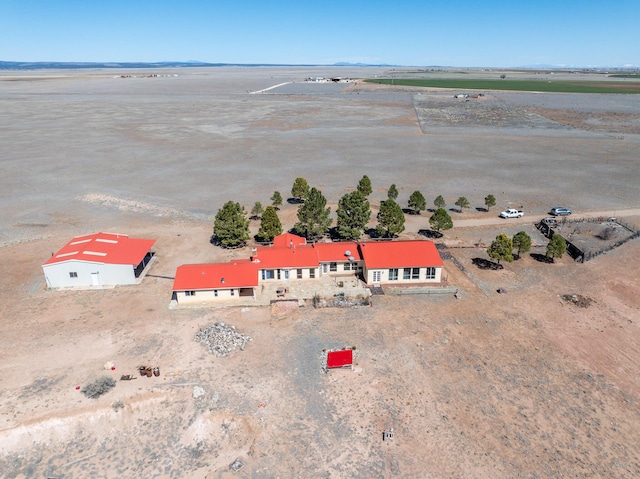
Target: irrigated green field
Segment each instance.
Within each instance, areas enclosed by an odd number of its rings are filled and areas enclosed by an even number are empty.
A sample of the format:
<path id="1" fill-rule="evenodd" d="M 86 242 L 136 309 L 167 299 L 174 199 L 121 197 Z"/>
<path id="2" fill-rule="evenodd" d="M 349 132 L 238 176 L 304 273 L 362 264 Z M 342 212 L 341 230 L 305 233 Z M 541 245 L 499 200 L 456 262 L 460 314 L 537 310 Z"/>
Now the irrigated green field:
<path id="1" fill-rule="evenodd" d="M 586 81 L 582 82 L 541 80 L 477 79 L 409 79 L 389 78 L 387 79 L 368 79 L 364 81 L 380 84 L 388 84 L 421 87 L 466 89 L 471 90 L 498 90 L 521 91 L 557 92 L 570 93 L 615 93 L 640 94 L 640 82 L 602 82 Z"/>

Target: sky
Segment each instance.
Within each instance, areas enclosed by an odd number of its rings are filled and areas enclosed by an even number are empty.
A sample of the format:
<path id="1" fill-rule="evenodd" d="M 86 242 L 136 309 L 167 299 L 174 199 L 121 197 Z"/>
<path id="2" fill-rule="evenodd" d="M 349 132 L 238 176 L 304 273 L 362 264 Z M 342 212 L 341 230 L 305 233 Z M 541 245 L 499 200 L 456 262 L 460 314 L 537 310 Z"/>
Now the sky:
<path id="1" fill-rule="evenodd" d="M 222 1 L 216 0 L 81 0 L 0 0 L 0 61 L 121 62 L 199 61 L 211 63 L 256 64 L 333 64 L 339 62 L 410 66 L 521 67 L 541 65 L 564 67 L 640 67 L 640 0 L 438 0 L 360 1 L 356 0 L 258 1 L 250 0 Z"/>

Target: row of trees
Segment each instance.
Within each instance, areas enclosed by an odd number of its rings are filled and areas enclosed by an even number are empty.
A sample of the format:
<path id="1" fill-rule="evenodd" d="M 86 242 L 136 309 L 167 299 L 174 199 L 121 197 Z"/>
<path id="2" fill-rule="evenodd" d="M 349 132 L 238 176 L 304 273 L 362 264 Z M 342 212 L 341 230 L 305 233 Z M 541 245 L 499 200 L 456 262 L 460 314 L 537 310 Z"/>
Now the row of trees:
<path id="1" fill-rule="evenodd" d="M 298 204 L 297 221 L 293 229 L 298 233 L 310 240 L 326 233 L 331 225 L 331 209 L 326 206 L 327 200 L 319 189 L 310 186 L 305 178 L 297 177 L 291 190 L 291 202 Z M 336 212 L 337 218 L 335 234 L 343 240 L 356 240 L 364 233 L 371 218 L 371 207 L 367 198 L 373 191 L 371 180 L 365 174 L 359 182 L 355 191 L 345 194 L 339 201 Z M 227 247 L 235 247 L 244 244 L 249 238 L 249 220 L 243 207 L 238 203 L 229 201 L 219 210 L 214 223 L 214 235 L 221 244 Z M 375 229 L 376 235 L 384 237 L 393 237 L 404 231 L 405 218 L 403 208 L 397 203 L 398 191 L 396 185 L 392 184 L 387 191 L 387 199 L 381 202 L 377 217 L 378 223 Z M 257 240 L 268 242 L 283 231 L 277 212 L 284 201 L 280 191 L 275 191 L 271 197 L 271 205 L 264 208 L 261 202 L 257 201 L 251 211 L 251 219 L 261 219 L 260 228 L 257 235 Z M 446 210 L 446 202 L 440 194 L 434 201 L 435 211 L 428 221 L 432 229 L 438 232 L 452 228 L 453 222 Z M 427 208 L 426 199 L 420 191 L 415 191 L 409 197 L 408 206 L 413 214 L 419 214 Z M 461 196 L 455 203 L 461 211 L 469 206 L 468 200 Z M 495 205 L 495 198 L 489 194 L 484 200 L 488 208 Z"/>
<path id="2" fill-rule="evenodd" d="M 532 242 L 530 237 L 525 231 L 520 231 L 510 238 L 504 233 L 497 236 L 487 250 L 489 257 L 498 261 L 498 263 L 503 260 L 507 262 L 511 262 L 522 254 L 530 251 Z M 546 256 L 551 259 L 560 258 L 565 254 L 567 247 L 566 241 L 559 235 L 554 235 L 550 240 L 547 246 Z M 516 255 L 512 252 L 517 249 Z"/>

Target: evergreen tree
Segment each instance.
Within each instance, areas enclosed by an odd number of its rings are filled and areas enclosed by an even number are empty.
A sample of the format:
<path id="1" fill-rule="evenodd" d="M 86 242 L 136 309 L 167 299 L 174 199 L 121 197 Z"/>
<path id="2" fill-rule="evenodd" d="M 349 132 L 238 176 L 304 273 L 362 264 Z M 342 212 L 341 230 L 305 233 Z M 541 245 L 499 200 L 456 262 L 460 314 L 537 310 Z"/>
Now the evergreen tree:
<path id="1" fill-rule="evenodd" d="M 420 214 L 421 210 L 426 209 L 426 200 L 420 191 L 415 190 L 411 195 L 408 202 L 408 207 L 414 210 L 414 214 Z"/>
<path id="2" fill-rule="evenodd" d="M 270 205 L 271 206 L 267 206 L 262 216 L 261 223 L 257 236 L 262 241 L 269 242 L 273 241 L 274 237 L 280 235 L 283 231 L 281 222 L 274 207 Z"/>
<path id="3" fill-rule="evenodd" d="M 512 241 L 506 234 L 502 233 L 503 234 L 498 235 L 487 250 L 487 254 L 493 259 L 496 259 L 499 264 L 502 259 L 508 262 L 512 262 L 514 260 L 512 252 L 513 250 L 513 245 Z"/>
<path id="4" fill-rule="evenodd" d="M 295 179 L 291 192 L 293 198 L 300 202 L 304 201 L 309 193 L 309 186 L 307 180 L 303 178 L 299 177 Z"/>
<path id="5" fill-rule="evenodd" d="M 337 231 L 340 238 L 345 239 L 354 240 L 360 237 L 370 218 L 371 214 L 370 205 L 365 196 L 360 191 L 354 191 L 344 195 L 339 201 L 337 212 Z"/>
<path id="6" fill-rule="evenodd" d="M 260 201 L 256 201 L 251 211 L 252 218 L 259 219 L 260 217 L 264 211 L 264 209 Z"/>
<path id="7" fill-rule="evenodd" d="M 246 217 L 246 213 L 243 207 L 238 202 L 228 201 L 218 212 L 215 217 L 214 224 L 214 234 L 223 246 L 228 247 L 234 247 L 242 245 L 249 239 L 249 221 Z"/>
<path id="8" fill-rule="evenodd" d="M 299 206 L 297 215 L 299 221 L 294 227 L 295 230 L 306 238 L 311 239 L 325 233 L 331 225 L 330 208 L 326 206 L 327 201 L 320 190 L 312 187 L 309 192 L 304 203 Z"/>
<path id="9" fill-rule="evenodd" d="M 517 249 L 517 256 L 520 257 L 521 253 L 527 253 L 531 248 L 532 241 L 530 236 L 524 231 L 520 231 L 514 235 L 513 240 L 512 238 L 513 247 Z"/>
<path id="10" fill-rule="evenodd" d="M 494 196 L 495 195 L 490 194 L 486 196 L 484 200 L 485 202 L 485 206 L 487 207 L 487 211 L 488 210 L 496 204 L 496 200 Z"/>
<path id="11" fill-rule="evenodd" d="M 563 237 L 558 234 L 554 234 L 550 240 L 547 246 L 547 251 L 546 256 L 553 259 L 560 258 L 565 254 L 567 247 L 566 241 Z"/>
<path id="12" fill-rule="evenodd" d="M 405 218 L 401 208 L 393 199 L 389 199 L 381 202 L 380 209 L 377 218 L 379 223 L 375 230 L 382 236 L 389 237 L 393 237 L 405 230 L 404 229 Z"/>
<path id="13" fill-rule="evenodd" d="M 429 219 L 429 223 L 433 230 L 439 232 L 442 230 L 447 230 L 453 228 L 453 223 L 451 218 L 444 208 L 438 208 L 434 213 Z"/>
<path id="14" fill-rule="evenodd" d="M 283 199 L 281 194 L 279 191 L 275 191 L 271 197 L 270 200 L 272 201 L 272 205 L 277 211 L 283 203 Z"/>
<path id="15" fill-rule="evenodd" d="M 443 210 L 446 206 L 446 203 L 442 195 L 438 195 L 434 201 L 434 206 L 436 206 L 436 208 L 443 208 Z"/>
<path id="16" fill-rule="evenodd" d="M 455 205 L 459 207 L 459 210 L 462 214 L 463 208 L 469 208 L 470 204 L 466 197 L 461 196 L 458 199 L 455 203 Z"/>
<path id="17" fill-rule="evenodd" d="M 388 199 L 391 199 L 395 201 L 397 198 L 399 193 L 395 184 L 392 184 L 389 188 L 387 193 Z"/>
<path id="18" fill-rule="evenodd" d="M 360 181 L 358 185 L 357 190 L 361 193 L 366 197 L 372 193 L 372 186 L 371 181 L 368 176 L 364 175 Z"/>

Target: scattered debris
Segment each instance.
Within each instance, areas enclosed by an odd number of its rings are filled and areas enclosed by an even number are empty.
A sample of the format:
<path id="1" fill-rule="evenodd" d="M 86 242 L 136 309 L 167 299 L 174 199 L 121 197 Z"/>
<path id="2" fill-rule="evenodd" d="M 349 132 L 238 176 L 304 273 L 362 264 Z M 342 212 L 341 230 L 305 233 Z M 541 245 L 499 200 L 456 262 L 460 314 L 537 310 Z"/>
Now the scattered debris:
<path id="1" fill-rule="evenodd" d="M 383 431 L 383 436 L 382 434 L 383 441 L 393 441 L 394 437 L 394 429 L 393 427 L 388 430 Z"/>
<path id="2" fill-rule="evenodd" d="M 507 292 L 508 291 L 504 288 L 501 287 L 497 289 L 497 293 L 502 294 L 506 294 Z"/>
<path id="3" fill-rule="evenodd" d="M 227 325 L 224 323 L 216 323 L 206 328 L 199 330 L 194 339 L 199 342 L 203 343 L 207 346 L 208 352 L 220 356 L 227 356 L 231 353 L 237 350 L 244 350 L 246 343 L 253 339 L 249 336 L 237 332 L 234 326 Z"/>
<path id="4" fill-rule="evenodd" d="M 244 465 L 244 463 L 238 459 L 237 459 L 229 466 L 231 470 L 236 471 L 240 470 Z"/>
<path id="5" fill-rule="evenodd" d="M 128 375 L 122 375 L 120 378 L 121 381 L 126 381 L 138 379 L 135 376 L 127 374 Z"/>
<path id="6" fill-rule="evenodd" d="M 587 297 L 577 294 L 566 294 L 562 295 L 562 299 L 567 302 L 569 302 L 577 306 L 582 308 L 586 308 L 590 306 L 592 302 L 594 302 L 591 298 Z"/>

